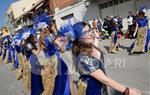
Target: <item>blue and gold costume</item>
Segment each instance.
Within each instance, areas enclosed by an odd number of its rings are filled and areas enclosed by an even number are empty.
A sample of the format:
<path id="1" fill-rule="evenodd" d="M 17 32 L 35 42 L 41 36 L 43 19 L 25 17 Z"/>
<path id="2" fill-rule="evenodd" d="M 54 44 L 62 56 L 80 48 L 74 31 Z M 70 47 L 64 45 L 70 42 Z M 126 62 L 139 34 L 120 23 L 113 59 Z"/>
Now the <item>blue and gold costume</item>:
<path id="1" fill-rule="evenodd" d="M 78 95 L 108 95 L 107 93 L 106 86 L 99 81 L 94 78 L 95 77 L 90 76 L 90 72 L 91 73 L 99 69 L 101 69 L 105 74 L 104 67 L 104 58 L 102 53 L 101 53 L 102 55 L 100 59 L 100 60 L 94 57 L 83 54 L 80 52 L 79 54 L 75 55 L 77 57 L 75 61 L 76 61 L 77 65 L 76 66 L 79 71 L 80 75 L 81 75 L 79 80 L 77 84 L 77 87 Z M 82 23 L 84 22 L 79 22 L 77 23 L 73 26 L 75 37 L 76 40 L 79 41 L 80 41 L 80 37 L 85 34 L 84 27 Z"/>
<path id="2" fill-rule="evenodd" d="M 9 49 L 9 36 L 7 36 L 3 38 L 4 40 L 3 41 L 3 45 L 4 51 L 3 58 L 2 58 L 6 64 L 7 62 L 8 64 L 8 55 L 9 51 L 8 53 Z"/>
<path id="3" fill-rule="evenodd" d="M 47 95 L 47 94 L 50 95 L 70 95 L 70 90 L 69 81 L 68 70 L 67 66 L 62 59 L 61 60 L 60 53 L 58 48 L 54 43 L 54 41 L 58 36 L 54 34 L 50 34 L 45 37 L 45 42 L 46 48 L 44 50 L 45 56 L 47 61 L 44 62 L 44 68 L 45 72 L 42 77 L 43 78 L 44 88 L 44 93 L 42 94 Z"/>
<path id="4" fill-rule="evenodd" d="M 93 57 L 91 57 L 81 54 L 79 54 L 77 58 L 77 63 L 80 75 L 81 75 L 80 78 L 84 83 L 85 81 L 84 90 L 80 90 L 83 88 L 79 88 L 84 85 L 81 85 L 81 83 L 78 84 L 79 89 L 78 91 L 79 95 L 104 95 L 101 93 L 107 93 L 106 88 L 106 86 L 105 86 L 100 82 L 91 76 L 89 74 L 97 70 L 97 69 L 101 69 L 105 74 L 104 67 L 104 65 L 102 60 L 99 60 Z"/>
<path id="5" fill-rule="evenodd" d="M 43 87 L 41 73 L 41 68 L 38 68 L 40 65 L 38 60 L 35 54 L 33 54 L 32 50 L 35 49 L 31 43 L 28 43 L 26 46 L 27 53 L 26 51 L 27 56 L 26 54 L 28 60 L 29 60 L 31 67 L 31 72 L 28 73 L 31 73 L 31 95 L 41 95 L 43 92 Z"/>
<path id="6" fill-rule="evenodd" d="M 109 52 L 114 53 L 116 53 L 116 51 L 119 47 L 118 46 L 118 40 L 117 36 L 119 29 L 116 23 L 118 23 L 116 21 L 112 21 L 113 25 L 111 28 L 112 32 L 110 36 L 111 36 L 110 41 L 110 45 Z"/>
<path id="7" fill-rule="evenodd" d="M 137 19 L 137 23 L 139 27 L 138 28 L 137 33 L 137 37 L 134 43 L 130 46 L 132 54 L 134 52 L 145 52 L 145 48 L 146 42 L 145 44 L 146 38 L 146 34 L 148 34 L 147 26 L 148 24 L 148 19 L 145 15 L 143 19 L 139 18 Z"/>

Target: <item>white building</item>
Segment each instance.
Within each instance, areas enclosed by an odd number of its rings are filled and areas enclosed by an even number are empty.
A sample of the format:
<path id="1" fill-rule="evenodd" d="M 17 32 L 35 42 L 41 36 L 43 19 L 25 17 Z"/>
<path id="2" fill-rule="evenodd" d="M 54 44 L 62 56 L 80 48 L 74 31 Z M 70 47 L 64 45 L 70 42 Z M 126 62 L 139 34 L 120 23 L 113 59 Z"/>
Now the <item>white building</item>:
<path id="1" fill-rule="evenodd" d="M 147 13 L 149 13 L 150 9 L 149 4 L 150 6 L 150 0 L 77 0 L 78 2 L 77 4 L 71 5 L 60 10 L 57 7 L 55 10 L 55 14 L 54 18 L 58 27 L 59 28 L 62 22 L 67 19 L 69 18 L 76 19 L 82 21 L 82 20 L 87 21 L 91 21 L 91 20 L 100 18 L 101 19 L 107 16 L 114 16 L 118 15 L 122 17 L 123 19 L 123 26 L 124 26 L 123 30 L 127 30 L 127 23 L 126 19 L 128 15 L 128 12 L 131 11 L 136 12 L 139 8 L 141 4 L 144 4 L 148 9 Z"/>
<path id="2" fill-rule="evenodd" d="M 9 7 L 6 13 L 6 14 L 5 18 L 10 30 L 12 31 L 10 32 L 16 31 L 14 30 L 18 29 L 22 27 L 17 23 L 16 22 L 17 19 L 21 16 L 27 12 L 38 3 L 44 0 L 18 0 L 20 1 L 13 2 Z"/>
<path id="3" fill-rule="evenodd" d="M 11 4 L 9 8 L 8 9 L 7 13 L 5 14 L 11 14 L 9 13 L 13 12 L 14 18 L 15 19 L 19 17 L 23 14 L 30 10 L 36 3 L 42 1 L 40 0 L 21 0 L 17 1 Z M 10 10 L 11 10 L 11 11 L 10 12 Z"/>

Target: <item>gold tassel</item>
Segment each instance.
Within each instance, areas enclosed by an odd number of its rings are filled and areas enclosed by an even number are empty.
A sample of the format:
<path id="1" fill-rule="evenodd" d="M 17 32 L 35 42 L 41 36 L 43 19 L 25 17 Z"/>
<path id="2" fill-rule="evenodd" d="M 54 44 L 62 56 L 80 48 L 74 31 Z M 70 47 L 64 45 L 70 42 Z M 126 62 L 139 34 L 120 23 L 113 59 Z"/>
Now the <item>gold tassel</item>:
<path id="1" fill-rule="evenodd" d="M 44 87 L 44 91 L 42 95 L 53 95 L 53 91 L 55 86 L 55 79 L 57 75 L 57 67 L 58 61 L 57 56 L 53 55 L 55 56 L 50 57 L 49 59 L 45 59 L 44 66 L 44 70 L 42 72 L 42 79 Z"/>
<path id="2" fill-rule="evenodd" d="M 87 86 L 86 82 L 85 82 L 80 79 L 77 84 L 77 95 L 86 95 L 86 90 Z"/>
<path id="3" fill-rule="evenodd" d="M 18 80 L 22 79 L 23 75 L 23 71 L 22 73 L 23 69 L 22 55 L 21 57 L 21 55 L 23 54 L 19 53 L 18 56 L 19 67 L 16 74 L 17 74 L 16 77 L 17 81 Z"/>
<path id="4" fill-rule="evenodd" d="M 28 61 L 27 63 L 23 64 L 23 80 L 25 87 L 27 91 L 27 93 L 30 93 L 31 85 L 31 69 L 29 65 L 30 65 Z"/>

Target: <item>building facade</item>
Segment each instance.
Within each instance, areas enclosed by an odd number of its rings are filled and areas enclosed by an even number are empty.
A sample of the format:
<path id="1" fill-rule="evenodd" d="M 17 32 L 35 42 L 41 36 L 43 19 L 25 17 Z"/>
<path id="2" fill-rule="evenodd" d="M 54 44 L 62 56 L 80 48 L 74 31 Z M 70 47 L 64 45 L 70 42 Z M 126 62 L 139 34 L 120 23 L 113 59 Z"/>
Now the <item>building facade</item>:
<path id="1" fill-rule="evenodd" d="M 18 29 L 22 28 L 21 23 L 22 22 L 17 20 L 22 16 L 22 15 L 26 13 L 33 7 L 38 3 L 44 0 L 20 0 L 18 1 L 17 1 L 11 4 L 8 9 L 5 16 L 5 19 L 7 23 L 7 27 L 8 26 L 11 33 L 13 33 L 13 32 L 18 30 Z"/>
<path id="2" fill-rule="evenodd" d="M 58 27 L 60 27 L 62 22 L 67 19 L 74 19 L 78 21 L 89 21 L 91 23 L 92 20 L 95 19 L 99 19 L 99 17 L 102 21 L 104 17 L 109 16 L 114 16 L 118 15 L 123 18 L 123 30 L 127 30 L 127 20 L 128 12 L 131 11 L 135 12 L 139 10 L 140 5 L 144 4 L 147 8 L 148 9 L 147 13 L 149 13 L 150 9 L 149 4 L 150 6 L 150 0 L 71 0 L 75 2 L 73 4 L 67 3 L 65 3 L 65 7 L 61 8 L 62 7 L 56 6 L 54 7 L 55 11 L 54 19 L 56 20 L 56 23 Z M 59 0 L 55 0 L 57 1 L 55 3 L 59 4 L 60 3 Z"/>

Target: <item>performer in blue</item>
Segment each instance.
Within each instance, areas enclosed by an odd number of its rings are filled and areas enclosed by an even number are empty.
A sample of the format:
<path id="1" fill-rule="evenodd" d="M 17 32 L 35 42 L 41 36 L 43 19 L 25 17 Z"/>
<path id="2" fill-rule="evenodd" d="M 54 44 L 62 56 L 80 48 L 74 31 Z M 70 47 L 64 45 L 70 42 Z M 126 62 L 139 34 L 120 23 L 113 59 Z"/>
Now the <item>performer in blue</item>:
<path id="1" fill-rule="evenodd" d="M 8 40 L 9 49 L 8 47 L 8 63 L 12 62 L 12 53 L 11 52 L 13 48 L 12 49 L 10 38 Z"/>
<path id="2" fill-rule="evenodd" d="M 2 56 L 4 52 L 3 46 L 3 42 L 1 38 L 0 40 L 0 61 L 2 61 Z"/>
<path id="3" fill-rule="evenodd" d="M 74 39 L 75 39 L 73 30 L 72 25 L 72 23 L 70 19 L 69 18 L 68 22 L 65 23 L 60 27 L 59 34 L 60 35 L 68 38 L 68 42 L 66 48 L 66 50 L 71 50 L 72 48 Z"/>
<path id="4" fill-rule="evenodd" d="M 116 51 L 120 49 L 119 46 L 119 40 L 118 42 L 119 38 L 118 40 L 117 35 L 119 31 L 118 24 L 118 20 L 115 18 L 113 18 L 111 22 L 112 23 L 111 28 L 112 33 L 111 33 L 110 37 L 111 36 L 110 40 L 110 44 L 109 51 L 111 53 L 116 53 Z"/>
<path id="5" fill-rule="evenodd" d="M 3 53 L 3 49 L 2 48 L 3 44 L 2 43 L 2 39 L 0 39 L 0 57 Z M 1 62 L 1 58 L 0 60 Z"/>
<path id="6" fill-rule="evenodd" d="M 148 29 L 147 32 L 145 45 L 145 52 L 146 52 L 150 53 L 150 29 Z"/>
<path id="7" fill-rule="evenodd" d="M 41 36 L 40 40 L 42 49 L 44 51 L 46 59 L 47 60 L 43 62 L 44 66 L 44 68 L 42 76 L 43 81 L 44 89 L 43 95 L 74 95 L 75 92 L 73 88 L 72 82 L 69 76 L 69 73 L 67 65 L 65 63 L 60 56 L 60 52 L 64 52 L 65 50 L 65 46 L 67 41 L 66 38 L 62 38 L 62 37 L 58 35 L 55 24 L 51 23 L 48 27 L 50 28 L 47 28 L 45 27 L 41 29 Z"/>
<path id="8" fill-rule="evenodd" d="M 42 69 L 40 66 L 39 62 L 36 55 L 37 55 L 40 50 L 40 48 L 37 48 L 36 43 L 35 45 L 35 40 L 33 39 L 35 39 L 33 35 L 31 33 L 30 36 L 27 38 L 25 44 L 26 42 L 25 47 L 25 54 L 27 58 L 27 61 L 28 59 L 31 66 L 31 72 L 27 71 L 27 72 L 31 73 L 30 76 L 31 74 L 31 79 L 28 80 L 31 80 L 31 95 L 40 95 L 42 94 L 44 89 L 43 88 L 41 73 L 41 69 Z"/>
<path id="9" fill-rule="evenodd" d="M 22 39 L 23 31 L 21 30 L 20 29 L 19 33 L 15 39 L 15 45 L 16 55 L 18 59 L 19 66 L 18 67 L 16 78 L 18 80 L 22 79 L 23 77 L 23 66 L 25 63 L 25 59 L 23 45 L 24 40 Z"/>
<path id="10" fill-rule="evenodd" d="M 107 95 L 106 85 L 111 87 L 118 91 L 123 93 L 123 95 L 141 95 L 141 92 L 138 90 L 126 87 L 120 84 L 107 76 L 106 76 L 104 68 L 104 58 L 103 54 L 100 49 L 99 49 L 95 46 L 93 44 L 95 37 L 93 34 L 93 31 L 90 30 L 88 24 L 87 24 L 84 22 L 77 22 L 73 27 L 75 35 L 76 40 L 74 41 L 73 46 L 72 52 L 74 57 L 73 59 L 76 67 L 80 74 L 80 79 L 78 83 L 78 95 Z"/>
<path id="11" fill-rule="evenodd" d="M 17 51 L 16 53 L 15 43 L 13 39 L 10 39 L 11 42 L 9 46 L 9 50 L 10 50 L 13 61 L 13 69 L 11 70 L 17 69 L 19 65 Z"/>
<path id="12" fill-rule="evenodd" d="M 136 29 L 134 35 L 138 34 L 137 35 L 137 37 L 134 43 L 132 43 L 132 45 L 130 47 L 131 50 L 130 53 L 131 54 L 135 52 L 140 52 L 144 53 L 145 51 L 145 46 L 146 42 L 145 44 L 146 38 L 146 34 L 148 34 L 148 29 L 147 24 L 148 26 L 148 19 L 146 15 L 145 17 L 145 14 L 143 10 L 140 10 L 138 14 L 137 22 Z"/>
<path id="13" fill-rule="evenodd" d="M 9 36 L 5 36 L 3 39 L 3 47 L 4 51 L 3 58 L 2 58 L 5 64 L 9 63 L 8 62 L 8 56 L 9 44 Z"/>

